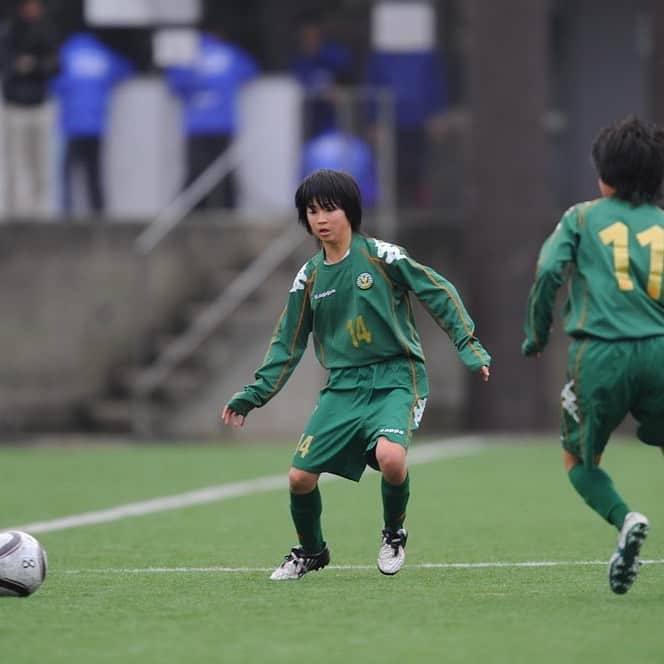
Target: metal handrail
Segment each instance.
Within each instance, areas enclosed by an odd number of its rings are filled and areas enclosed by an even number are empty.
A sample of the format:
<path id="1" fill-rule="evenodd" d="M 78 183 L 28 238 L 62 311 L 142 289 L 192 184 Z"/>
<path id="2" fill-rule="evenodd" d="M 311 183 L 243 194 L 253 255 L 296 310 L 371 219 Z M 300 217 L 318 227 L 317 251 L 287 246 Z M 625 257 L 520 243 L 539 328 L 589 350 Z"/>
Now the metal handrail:
<path id="1" fill-rule="evenodd" d="M 295 252 L 308 237 L 298 224 L 292 224 L 239 274 L 219 296 L 195 320 L 187 331 L 165 348 L 156 363 L 144 371 L 137 379 L 134 385 L 134 392 L 137 397 L 146 397 L 151 393 L 185 360 L 189 357 L 220 327 L 222 323 L 240 307 L 244 301 L 258 289 L 281 264 Z"/>
<path id="2" fill-rule="evenodd" d="M 194 209 L 196 205 L 218 185 L 220 181 L 238 167 L 240 159 L 236 141 L 233 141 L 223 153 L 213 162 L 186 188 L 169 204 L 167 205 L 137 238 L 134 245 L 135 251 L 141 255 L 147 255 Z"/>

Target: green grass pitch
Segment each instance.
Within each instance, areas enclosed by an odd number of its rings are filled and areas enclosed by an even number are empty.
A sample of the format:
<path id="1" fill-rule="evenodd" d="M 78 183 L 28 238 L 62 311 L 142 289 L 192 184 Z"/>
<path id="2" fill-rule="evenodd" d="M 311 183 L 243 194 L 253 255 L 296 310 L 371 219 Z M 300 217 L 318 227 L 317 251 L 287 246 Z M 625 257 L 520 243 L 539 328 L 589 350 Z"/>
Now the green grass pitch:
<path id="1" fill-rule="evenodd" d="M 553 435 L 537 441 L 503 438 L 491 439 L 475 454 L 438 459 L 412 466 L 407 566 L 394 578 L 382 577 L 374 567 L 381 522 L 379 475 L 369 471 L 360 484 L 342 481 L 323 484 L 324 526 L 334 566 L 294 582 L 270 582 L 269 573 L 294 542 L 285 481 L 292 446 L 70 444 L 57 447 L 0 447 L 0 530 L 263 476 L 284 475 L 284 488 L 130 518 L 38 534 L 49 555 L 50 571 L 44 586 L 30 599 L 0 599 L 0 639 L 3 662 L 14 664 L 70 664 L 124 662 L 151 664 L 222 662 L 338 662 L 553 663 L 662 662 L 664 653 L 661 623 L 664 608 L 664 503 L 661 490 L 664 459 L 658 451 L 626 439 L 609 445 L 604 465 L 631 506 L 649 515 L 653 527 L 642 557 L 660 562 L 644 565 L 634 588 L 625 596 L 614 596 L 607 587 L 606 564 L 617 535 L 581 502 L 562 473 L 558 443 Z M 448 566 L 452 563 L 531 562 L 561 562 L 558 566 Z"/>

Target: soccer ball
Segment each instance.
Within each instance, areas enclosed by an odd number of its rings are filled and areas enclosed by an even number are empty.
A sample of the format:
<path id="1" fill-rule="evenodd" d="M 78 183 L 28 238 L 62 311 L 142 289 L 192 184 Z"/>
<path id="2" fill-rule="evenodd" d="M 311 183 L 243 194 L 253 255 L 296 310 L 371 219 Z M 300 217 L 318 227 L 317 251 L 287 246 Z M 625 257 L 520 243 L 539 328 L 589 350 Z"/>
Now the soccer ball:
<path id="1" fill-rule="evenodd" d="M 47 570 L 47 560 L 46 553 L 41 544 L 33 537 L 25 532 L 17 531 L 0 532 L 0 596 L 23 597 L 33 594 L 41 586 L 45 578 Z"/>

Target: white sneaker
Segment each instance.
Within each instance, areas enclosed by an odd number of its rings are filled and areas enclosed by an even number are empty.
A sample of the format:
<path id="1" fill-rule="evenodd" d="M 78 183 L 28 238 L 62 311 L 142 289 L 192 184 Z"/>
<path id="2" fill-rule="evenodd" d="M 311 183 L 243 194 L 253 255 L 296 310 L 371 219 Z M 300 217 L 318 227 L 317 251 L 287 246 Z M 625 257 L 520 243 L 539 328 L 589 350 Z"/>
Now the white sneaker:
<path id="1" fill-rule="evenodd" d="M 329 550 L 325 544 L 323 548 L 318 554 L 309 554 L 305 553 L 301 546 L 292 548 L 291 552 L 285 556 L 283 563 L 277 567 L 270 577 L 271 580 L 296 580 L 302 577 L 306 573 L 310 571 L 315 571 L 323 568 L 330 563 L 330 555 Z"/>
<path id="2" fill-rule="evenodd" d="M 405 548 L 408 536 L 406 529 L 402 528 L 395 532 L 385 528 L 382 532 L 381 544 L 378 554 L 377 565 L 380 572 L 386 575 L 395 575 L 402 567 L 405 561 Z"/>
<path id="3" fill-rule="evenodd" d="M 609 562 L 608 573 L 611 590 L 618 594 L 624 594 L 631 588 L 637 576 L 640 566 L 639 556 L 641 548 L 647 536 L 649 529 L 649 521 L 645 516 L 637 512 L 631 512 L 626 515 L 624 523 L 619 535 L 617 547 Z"/>

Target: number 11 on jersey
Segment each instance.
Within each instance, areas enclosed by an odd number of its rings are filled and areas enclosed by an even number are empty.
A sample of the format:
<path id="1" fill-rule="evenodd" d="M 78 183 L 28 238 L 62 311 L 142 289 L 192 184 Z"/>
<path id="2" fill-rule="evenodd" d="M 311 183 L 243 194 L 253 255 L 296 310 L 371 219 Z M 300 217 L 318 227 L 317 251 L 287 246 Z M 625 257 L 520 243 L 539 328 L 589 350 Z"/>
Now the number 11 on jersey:
<path id="1" fill-rule="evenodd" d="M 629 273 L 629 228 L 622 222 L 618 221 L 599 233 L 600 238 L 604 244 L 613 245 L 613 252 L 615 276 L 620 290 L 625 291 L 633 290 L 634 285 Z M 664 269 L 664 229 L 660 225 L 655 225 L 637 234 L 636 237 L 640 245 L 644 247 L 649 246 L 651 257 L 647 288 L 648 294 L 654 299 L 659 300 L 662 290 L 662 280 Z"/>

